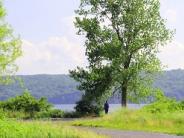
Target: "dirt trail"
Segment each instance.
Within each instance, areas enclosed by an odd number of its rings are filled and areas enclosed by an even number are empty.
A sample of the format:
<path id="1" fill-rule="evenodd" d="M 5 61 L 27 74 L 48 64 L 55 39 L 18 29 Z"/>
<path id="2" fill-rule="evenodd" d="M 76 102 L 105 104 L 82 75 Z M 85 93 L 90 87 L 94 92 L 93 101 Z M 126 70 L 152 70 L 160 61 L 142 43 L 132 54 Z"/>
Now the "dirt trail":
<path id="1" fill-rule="evenodd" d="M 184 138 L 184 136 L 178 136 L 165 134 L 155 133 L 145 132 L 131 131 L 127 131 L 115 130 L 111 129 L 99 128 L 83 127 L 76 127 L 79 129 L 87 130 L 95 132 L 95 133 L 109 136 L 111 138 Z"/>

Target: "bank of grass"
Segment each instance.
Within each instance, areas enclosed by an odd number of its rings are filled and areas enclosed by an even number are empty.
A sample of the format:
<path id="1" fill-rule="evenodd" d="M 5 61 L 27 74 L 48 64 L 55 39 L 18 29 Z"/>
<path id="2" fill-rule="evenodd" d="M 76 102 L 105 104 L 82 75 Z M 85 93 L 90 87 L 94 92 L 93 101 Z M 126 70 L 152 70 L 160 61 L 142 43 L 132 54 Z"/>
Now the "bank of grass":
<path id="1" fill-rule="evenodd" d="M 46 121 L 48 122 L 38 121 L 22 121 L 4 120 L 0 120 L 0 137 L 3 138 L 84 138 L 88 137 L 93 138 L 105 138 L 102 136 L 98 135 L 91 132 L 88 132 L 75 129 L 75 128 L 63 125 L 62 122 L 52 122 Z"/>
<path id="2" fill-rule="evenodd" d="M 120 110 L 111 114 L 105 116 L 101 118 L 89 120 L 81 120 L 73 122 L 73 125 L 78 126 L 82 126 L 101 127 L 110 128 L 126 130 L 145 131 L 152 132 L 156 132 L 172 134 L 180 135 L 184 135 L 184 111 L 168 112 L 162 113 L 164 112 L 158 113 L 152 113 L 145 110 L 144 109 L 138 110 L 120 109 Z"/>

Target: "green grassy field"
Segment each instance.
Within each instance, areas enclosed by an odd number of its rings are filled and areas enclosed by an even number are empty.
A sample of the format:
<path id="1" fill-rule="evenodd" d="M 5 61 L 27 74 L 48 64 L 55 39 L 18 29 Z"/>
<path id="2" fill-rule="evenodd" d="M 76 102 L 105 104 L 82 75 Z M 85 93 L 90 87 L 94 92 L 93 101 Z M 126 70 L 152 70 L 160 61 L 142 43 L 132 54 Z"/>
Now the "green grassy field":
<path id="1" fill-rule="evenodd" d="M 134 110 L 122 109 L 116 112 L 105 116 L 101 118 L 89 120 L 81 120 L 73 122 L 73 125 L 80 126 L 84 126 L 101 127 L 118 129 L 125 130 L 147 131 L 152 132 L 158 132 L 172 134 L 180 135 L 184 135 L 184 112 L 182 111 L 178 112 L 154 113 L 147 112 L 143 110 Z"/>
<path id="2" fill-rule="evenodd" d="M 4 120 L 0 120 L 0 138 L 86 138 L 86 136 L 90 138 L 103 138 L 103 136 L 100 136 L 91 132 L 85 132 L 80 130 L 80 131 L 72 127 L 67 126 L 63 124 L 61 122 L 37 121 L 16 121 Z"/>

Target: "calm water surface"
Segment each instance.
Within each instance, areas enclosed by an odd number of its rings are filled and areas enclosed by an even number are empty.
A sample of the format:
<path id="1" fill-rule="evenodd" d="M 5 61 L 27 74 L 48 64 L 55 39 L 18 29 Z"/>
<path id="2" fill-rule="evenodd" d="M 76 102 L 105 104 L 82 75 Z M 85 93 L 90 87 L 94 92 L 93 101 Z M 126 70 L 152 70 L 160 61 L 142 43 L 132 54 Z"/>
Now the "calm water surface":
<path id="1" fill-rule="evenodd" d="M 55 104 L 54 107 L 56 109 L 60 109 L 64 111 L 74 111 L 74 106 L 75 108 L 76 104 Z M 112 112 L 120 108 L 121 106 L 121 104 L 110 104 L 109 107 L 110 105 L 109 111 Z M 146 104 L 128 104 L 128 108 L 134 109 L 138 109 L 144 106 Z"/>

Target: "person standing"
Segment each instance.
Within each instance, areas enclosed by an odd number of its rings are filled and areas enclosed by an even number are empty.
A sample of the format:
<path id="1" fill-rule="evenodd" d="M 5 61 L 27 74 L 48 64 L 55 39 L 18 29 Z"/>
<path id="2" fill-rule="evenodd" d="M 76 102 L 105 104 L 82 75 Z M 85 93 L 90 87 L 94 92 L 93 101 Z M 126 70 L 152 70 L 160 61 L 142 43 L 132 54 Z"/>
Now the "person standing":
<path id="1" fill-rule="evenodd" d="M 106 101 L 104 105 L 105 114 L 108 114 L 109 109 L 109 105 L 107 101 Z"/>

